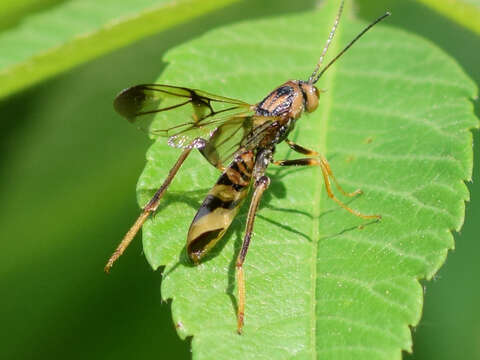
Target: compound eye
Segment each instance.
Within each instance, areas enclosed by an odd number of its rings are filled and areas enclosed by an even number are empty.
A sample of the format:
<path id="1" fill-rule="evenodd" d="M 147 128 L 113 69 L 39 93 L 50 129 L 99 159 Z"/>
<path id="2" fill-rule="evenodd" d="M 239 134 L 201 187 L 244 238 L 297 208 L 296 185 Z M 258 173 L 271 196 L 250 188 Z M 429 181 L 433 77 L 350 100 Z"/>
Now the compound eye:
<path id="1" fill-rule="evenodd" d="M 319 90 L 314 86 L 309 86 L 308 91 L 305 93 L 307 94 L 306 109 L 307 112 L 313 112 L 318 106 L 319 94 Z"/>

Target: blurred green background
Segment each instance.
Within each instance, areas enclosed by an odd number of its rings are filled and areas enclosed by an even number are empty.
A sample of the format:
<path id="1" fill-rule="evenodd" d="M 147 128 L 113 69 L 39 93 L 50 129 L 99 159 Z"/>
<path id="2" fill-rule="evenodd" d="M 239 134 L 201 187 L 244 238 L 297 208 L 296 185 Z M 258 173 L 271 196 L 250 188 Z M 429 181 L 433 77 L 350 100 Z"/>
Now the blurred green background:
<path id="1" fill-rule="evenodd" d="M 313 8 L 315 1 L 285 1 L 248 2 L 230 7 L 129 46 L 0 102 L 0 181 L 1 185 L 0 230 L 1 237 L 0 262 L 0 317 L 2 325 L 0 356 L 4 359 L 68 358 L 73 359 L 190 358 L 189 344 L 178 339 L 170 317 L 169 304 L 160 302 L 160 272 L 154 273 L 145 262 L 138 238 L 109 277 L 101 272 L 105 261 L 138 212 L 135 196 L 135 183 L 145 163 L 144 155 L 149 143 L 146 136 L 115 114 L 112 108 L 112 100 L 120 89 L 133 84 L 154 81 L 165 66 L 161 59 L 165 51 L 212 28 L 237 21 Z M 480 176 L 478 165 L 474 170 L 473 183 L 469 184 L 472 200 L 467 206 L 465 225 L 460 234 L 456 234 L 456 247 L 434 281 L 427 283 L 423 321 L 413 330 L 415 354 L 406 356 L 411 359 L 480 359 L 480 281 L 479 243 L 480 219 Z M 404 29 L 432 41 L 453 57 L 476 83 L 480 85 L 480 36 L 459 26 L 415 1 L 404 0 L 386 1 L 358 0 L 356 4 L 358 17 L 369 21 L 389 8 L 393 14 L 387 25 Z M 476 166 L 480 157 L 478 130 L 474 137 Z M 472 100 L 478 116 L 480 112 L 478 101 Z M 47 0 L 46 5 L 57 3 Z"/>

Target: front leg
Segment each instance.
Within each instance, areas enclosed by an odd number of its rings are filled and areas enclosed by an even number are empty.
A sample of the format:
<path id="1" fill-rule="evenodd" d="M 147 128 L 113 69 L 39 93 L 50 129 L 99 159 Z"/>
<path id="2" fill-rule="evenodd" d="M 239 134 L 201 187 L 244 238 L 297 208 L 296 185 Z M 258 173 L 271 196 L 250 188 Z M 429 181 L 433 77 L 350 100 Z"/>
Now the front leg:
<path id="1" fill-rule="evenodd" d="M 351 193 L 346 193 L 337 181 L 332 171 L 328 162 L 324 156 L 313 150 L 304 147 L 293 142 L 287 139 L 285 141 L 291 149 L 299 153 L 309 156 L 316 157 L 318 158 L 317 162 L 319 161 L 323 164 L 311 163 L 313 164 L 308 163 L 307 159 L 290 160 L 281 161 L 277 161 L 275 165 L 286 166 L 311 166 L 318 165 L 322 166 L 322 173 L 324 167 L 329 177 L 331 177 L 335 184 L 338 190 L 344 195 L 350 197 L 354 196 L 363 192 L 359 189 L 358 189 Z M 307 161 L 307 163 L 303 162 Z"/>
<path id="2" fill-rule="evenodd" d="M 288 139 L 285 140 L 285 141 L 290 148 L 295 151 L 302 154 L 309 156 L 319 156 L 320 154 L 314 150 L 308 149 L 300 145 L 299 145 L 292 141 Z"/>
<path id="3" fill-rule="evenodd" d="M 366 215 L 352 209 L 345 204 L 336 197 L 332 192 L 330 178 L 333 179 L 336 186 L 344 195 L 349 197 L 354 196 L 361 193 L 359 189 L 351 193 L 345 192 L 338 183 L 335 178 L 328 162 L 323 156 L 319 156 L 316 158 L 305 158 L 292 160 L 288 160 L 274 161 L 272 164 L 282 166 L 319 166 L 321 169 L 325 184 L 326 189 L 328 196 L 336 202 L 342 207 L 354 215 L 365 219 L 369 219 L 374 218 L 379 219 L 382 217 L 379 215 Z"/>

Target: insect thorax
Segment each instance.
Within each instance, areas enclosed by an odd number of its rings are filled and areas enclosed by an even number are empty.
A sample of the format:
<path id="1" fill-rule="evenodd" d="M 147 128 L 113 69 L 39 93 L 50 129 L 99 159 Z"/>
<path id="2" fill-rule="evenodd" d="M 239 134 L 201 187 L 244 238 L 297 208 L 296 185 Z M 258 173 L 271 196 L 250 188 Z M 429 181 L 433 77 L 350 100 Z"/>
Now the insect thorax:
<path id="1" fill-rule="evenodd" d="M 305 99 L 298 81 L 296 80 L 290 80 L 275 89 L 257 105 L 255 110 L 256 115 L 265 116 L 281 116 L 287 118 L 291 118 L 298 119 L 304 111 L 305 105 Z"/>

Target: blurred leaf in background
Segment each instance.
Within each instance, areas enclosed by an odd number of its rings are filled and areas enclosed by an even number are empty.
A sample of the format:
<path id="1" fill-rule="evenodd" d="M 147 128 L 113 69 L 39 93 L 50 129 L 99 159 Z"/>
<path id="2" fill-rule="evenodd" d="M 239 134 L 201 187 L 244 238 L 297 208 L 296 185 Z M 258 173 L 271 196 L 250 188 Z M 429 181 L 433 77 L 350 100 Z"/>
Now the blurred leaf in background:
<path id="1" fill-rule="evenodd" d="M 111 105 L 114 95 L 125 86 L 155 80 L 164 69 L 163 56 L 165 51 L 216 27 L 242 20 L 296 12 L 313 8 L 315 1 L 307 1 L 293 4 L 289 1 L 256 3 L 251 1 L 217 9 L 211 8 L 159 30 L 163 32 L 110 54 L 114 47 L 105 46 L 93 56 L 79 56 L 82 60 L 65 67 L 52 65 L 52 75 L 100 55 L 105 56 L 1 101 L 0 112 L 2 140 L 0 144 L 1 200 L 0 231 L 1 235 L 0 276 L 2 291 L 0 311 L 4 331 L 0 355 L 7 359 L 56 358 L 148 358 L 189 358 L 189 344 L 178 339 L 171 320 L 169 306 L 160 302 L 159 273 L 152 273 L 144 259 L 138 240 L 109 278 L 102 274 L 102 267 L 113 246 L 138 213 L 134 192 L 136 180 L 145 163 L 144 154 L 149 144 L 144 135 L 114 114 Z M 456 235 L 456 248 L 438 275 L 439 281 L 427 283 L 424 317 L 414 333 L 414 359 L 480 358 L 480 284 L 474 280 L 480 269 L 476 257 L 480 252 L 478 217 L 480 213 L 480 182 L 478 168 L 474 168 L 474 182 L 470 184 L 471 198 L 464 227 L 460 235 Z M 455 59 L 478 85 L 480 81 L 479 55 L 480 41 L 478 33 L 415 1 L 359 1 L 357 5 L 359 18 L 370 20 L 387 7 L 393 12 L 390 24 L 429 39 Z M 23 10 L 12 9 L 13 22 L 0 20 L 0 30 L 15 31 L 28 22 L 32 15 L 44 16 L 76 1 L 25 2 Z M 129 39 L 125 44 L 148 35 L 151 31 Z M 6 47 L 0 47 L 0 58 L 7 54 Z M 478 116 L 478 100 L 472 99 Z M 74 43 L 69 50 L 75 55 Z M 476 160 L 480 155 L 476 145 Z"/>
<path id="2" fill-rule="evenodd" d="M 48 8 L 58 6 L 62 2 L 67 0 L 41 0 L 43 1 L 35 0 L 5 0 L 0 3 L 0 29 L 4 31 L 9 28 L 17 26 L 19 23 L 30 15 L 47 10 Z"/>

